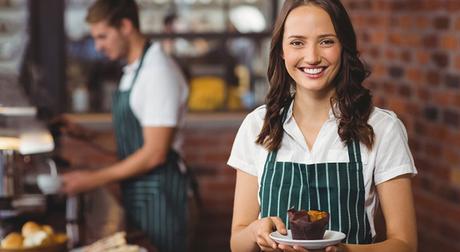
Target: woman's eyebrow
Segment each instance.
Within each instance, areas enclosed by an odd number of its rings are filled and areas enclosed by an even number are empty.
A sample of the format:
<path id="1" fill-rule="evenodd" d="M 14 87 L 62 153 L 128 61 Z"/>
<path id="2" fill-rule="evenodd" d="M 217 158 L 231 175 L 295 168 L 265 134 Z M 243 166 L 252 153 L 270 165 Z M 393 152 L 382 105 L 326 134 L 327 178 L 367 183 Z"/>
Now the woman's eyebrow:
<path id="1" fill-rule="evenodd" d="M 306 37 L 302 35 L 290 35 L 292 36 L 288 36 L 288 38 L 301 39 L 305 39 Z M 322 34 L 318 36 L 318 38 L 331 37 L 338 37 L 334 34 Z"/>

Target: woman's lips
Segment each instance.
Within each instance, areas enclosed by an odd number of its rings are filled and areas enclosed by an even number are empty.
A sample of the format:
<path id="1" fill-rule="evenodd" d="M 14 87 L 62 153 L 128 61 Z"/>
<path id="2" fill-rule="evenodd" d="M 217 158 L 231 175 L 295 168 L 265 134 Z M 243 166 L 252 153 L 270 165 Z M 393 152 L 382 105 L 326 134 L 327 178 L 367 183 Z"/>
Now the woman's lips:
<path id="1" fill-rule="evenodd" d="M 299 67 L 298 69 L 309 78 L 312 79 L 317 79 L 322 77 L 327 67 Z"/>

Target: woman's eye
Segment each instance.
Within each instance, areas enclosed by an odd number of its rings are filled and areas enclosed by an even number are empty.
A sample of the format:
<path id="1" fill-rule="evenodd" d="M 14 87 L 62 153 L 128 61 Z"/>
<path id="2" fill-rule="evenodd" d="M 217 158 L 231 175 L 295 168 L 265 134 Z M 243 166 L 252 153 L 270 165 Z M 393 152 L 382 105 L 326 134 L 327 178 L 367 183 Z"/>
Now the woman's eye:
<path id="1" fill-rule="evenodd" d="M 322 40 L 320 43 L 321 45 L 330 46 L 334 44 L 335 42 L 334 40 L 330 39 L 325 39 L 327 40 Z"/>
<path id="2" fill-rule="evenodd" d="M 300 46 L 304 44 L 300 41 L 293 41 L 289 43 L 294 46 Z"/>

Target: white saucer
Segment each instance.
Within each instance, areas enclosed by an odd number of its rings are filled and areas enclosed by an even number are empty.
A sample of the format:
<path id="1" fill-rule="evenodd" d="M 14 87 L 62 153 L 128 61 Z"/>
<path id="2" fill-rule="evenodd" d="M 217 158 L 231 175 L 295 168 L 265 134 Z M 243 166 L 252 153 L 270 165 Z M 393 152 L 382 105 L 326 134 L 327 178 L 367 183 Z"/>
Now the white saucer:
<path id="1" fill-rule="evenodd" d="M 328 246 L 335 245 L 341 242 L 346 236 L 344 233 L 336 231 L 326 230 L 323 240 L 296 240 L 292 239 L 291 230 L 288 230 L 288 235 L 282 235 L 277 231 L 270 233 L 270 238 L 280 244 L 290 245 L 292 246 L 296 245 L 301 246 L 308 249 L 320 249 L 324 248 Z"/>
<path id="2" fill-rule="evenodd" d="M 84 250 L 84 248 L 77 248 L 70 250 L 70 252 L 83 252 Z M 139 247 L 139 252 L 148 252 L 148 251 L 147 249 L 143 247 Z"/>

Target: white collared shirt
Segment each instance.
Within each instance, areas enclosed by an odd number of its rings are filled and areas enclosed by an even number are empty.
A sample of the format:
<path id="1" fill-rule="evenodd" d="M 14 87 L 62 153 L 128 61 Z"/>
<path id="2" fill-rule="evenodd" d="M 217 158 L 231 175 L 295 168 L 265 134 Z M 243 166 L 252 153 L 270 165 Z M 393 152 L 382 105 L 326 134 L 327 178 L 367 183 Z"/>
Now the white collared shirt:
<path id="1" fill-rule="evenodd" d="M 375 107 L 369 118 L 368 122 L 373 128 L 375 134 L 374 147 L 370 150 L 360 142 L 365 192 L 366 210 L 372 230 L 372 234 L 376 235 L 373 221 L 377 200 L 375 186 L 403 174 L 413 174 L 417 173 L 408 144 L 406 129 L 402 123 L 393 112 Z M 346 145 L 341 141 L 337 132 L 338 128 L 338 122 L 331 110 L 329 117 L 320 130 L 311 151 L 307 146 L 303 135 L 292 116 L 292 102 L 283 125 L 284 133 L 280 148 L 278 152 L 276 161 L 302 163 L 306 164 L 325 163 L 350 162 Z M 266 111 L 265 104 L 247 115 L 238 132 L 233 145 L 228 165 L 254 176 L 258 176 L 259 188 L 268 151 L 262 146 L 255 143 L 257 137 L 261 131 Z"/>
<path id="2" fill-rule="evenodd" d="M 176 127 L 177 129 L 173 143 L 173 147 L 176 151 L 181 152 L 181 145 L 183 141 L 183 137 L 180 129 L 183 125 L 187 106 L 188 88 L 187 84 L 177 64 L 163 51 L 159 42 L 154 42 L 148 49 L 145 55 L 143 64 L 131 93 L 129 104 L 134 114 L 143 127 Z M 128 90 L 131 86 L 134 75 L 139 64 L 139 59 L 123 68 L 123 73 L 119 86 L 119 90 L 123 91 Z"/>

